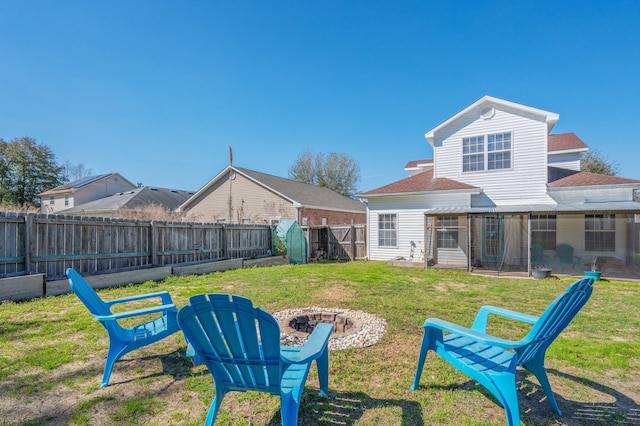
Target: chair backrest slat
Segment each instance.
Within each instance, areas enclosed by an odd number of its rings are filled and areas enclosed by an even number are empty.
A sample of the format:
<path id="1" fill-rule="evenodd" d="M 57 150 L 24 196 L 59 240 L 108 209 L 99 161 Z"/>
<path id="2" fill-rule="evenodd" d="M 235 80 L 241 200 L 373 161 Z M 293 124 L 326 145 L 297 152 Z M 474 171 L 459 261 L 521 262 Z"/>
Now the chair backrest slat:
<path id="1" fill-rule="evenodd" d="M 69 279 L 69 283 L 72 290 L 94 316 L 97 315 L 103 316 L 112 314 L 109 308 L 90 285 L 78 272 L 70 268 L 65 271 Z"/>
<path id="2" fill-rule="evenodd" d="M 216 381 L 223 380 L 235 388 L 251 389 L 272 392 L 280 383 L 281 374 L 280 363 L 279 326 L 270 314 L 253 306 L 250 300 L 243 297 L 223 294 L 204 294 L 191 297 L 189 305 L 182 308 L 179 314 L 179 321 L 184 323 L 183 331 L 188 339 L 202 354 L 203 360 L 214 374 Z M 193 311 L 193 319 L 189 316 Z"/>
<path id="3" fill-rule="evenodd" d="M 549 306 L 541 316 L 526 337 L 531 343 L 518 351 L 518 365 L 525 364 L 536 355 L 540 351 L 544 351 L 571 321 L 589 299 L 593 289 L 593 278 L 585 278 L 574 283 L 561 295 L 553 302 Z"/>

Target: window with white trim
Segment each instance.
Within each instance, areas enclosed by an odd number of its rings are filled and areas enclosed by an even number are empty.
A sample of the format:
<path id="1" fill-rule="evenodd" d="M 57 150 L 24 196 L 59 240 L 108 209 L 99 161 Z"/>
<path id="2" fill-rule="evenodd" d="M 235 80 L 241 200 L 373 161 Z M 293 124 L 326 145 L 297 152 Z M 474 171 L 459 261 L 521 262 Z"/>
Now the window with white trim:
<path id="1" fill-rule="evenodd" d="M 531 215 L 531 234 L 532 244 L 537 244 L 541 246 L 546 250 L 554 250 L 556 246 L 556 230 L 557 224 L 556 215 Z"/>
<path id="2" fill-rule="evenodd" d="M 463 138 L 462 144 L 463 158 L 462 156 L 463 168 L 463 172 L 468 172 L 489 170 L 506 169 L 511 168 L 511 163 L 512 137 L 511 132 L 493 134 L 468 137 Z"/>
<path id="3" fill-rule="evenodd" d="M 585 215 L 585 251 L 615 251 L 615 214 L 596 214 L 592 215 Z"/>
<path id="4" fill-rule="evenodd" d="M 54 196 L 50 196 L 49 200 L 49 204 L 52 205 L 56 204 L 55 203 L 55 198 Z"/>
<path id="5" fill-rule="evenodd" d="M 459 247 L 458 238 L 459 229 L 458 216 L 445 216 L 443 217 L 438 217 L 436 223 L 436 230 L 437 248 L 450 249 L 454 249 Z"/>
<path id="6" fill-rule="evenodd" d="M 378 214 L 378 245 L 381 247 L 397 247 L 397 214 Z"/>
<path id="7" fill-rule="evenodd" d="M 68 206 L 69 204 L 69 195 L 67 194 L 65 194 L 64 203 L 65 206 Z"/>

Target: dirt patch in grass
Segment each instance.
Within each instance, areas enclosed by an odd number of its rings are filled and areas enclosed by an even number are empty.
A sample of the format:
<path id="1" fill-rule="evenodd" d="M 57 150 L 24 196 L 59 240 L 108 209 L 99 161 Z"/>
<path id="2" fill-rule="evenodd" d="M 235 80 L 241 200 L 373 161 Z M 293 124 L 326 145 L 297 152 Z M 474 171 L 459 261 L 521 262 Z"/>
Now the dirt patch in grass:
<path id="1" fill-rule="evenodd" d="M 353 300 L 357 295 L 355 290 L 351 288 L 345 287 L 344 285 L 336 283 L 328 283 L 329 287 L 324 287 L 316 292 L 314 299 L 322 301 L 325 305 L 333 303 L 336 304 L 339 302 L 347 302 Z"/>

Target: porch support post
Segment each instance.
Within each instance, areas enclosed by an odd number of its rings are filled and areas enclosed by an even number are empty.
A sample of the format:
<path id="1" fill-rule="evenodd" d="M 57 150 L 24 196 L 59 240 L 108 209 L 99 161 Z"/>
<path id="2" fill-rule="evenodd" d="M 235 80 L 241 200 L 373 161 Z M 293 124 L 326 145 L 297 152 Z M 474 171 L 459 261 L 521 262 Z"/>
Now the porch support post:
<path id="1" fill-rule="evenodd" d="M 530 212 L 527 217 L 528 218 L 527 227 L 527 233 L 528 237 L 527 242 L 528 264 L 528 276 L 531 276 L 532 272 L 531 265 L 531 241 L 532 237 L 531 232 L 531 219 L 532 213 Z"/>

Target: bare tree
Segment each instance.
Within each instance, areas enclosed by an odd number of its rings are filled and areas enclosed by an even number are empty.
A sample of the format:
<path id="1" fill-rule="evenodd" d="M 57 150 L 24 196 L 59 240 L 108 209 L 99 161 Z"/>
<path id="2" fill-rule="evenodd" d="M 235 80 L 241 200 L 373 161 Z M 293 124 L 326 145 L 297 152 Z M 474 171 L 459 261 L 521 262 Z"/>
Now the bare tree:
<path id="1" fill-rule="evenodd" d="M 289 178 L 302 182 L 328 188 L 342 195 L 353 198 L 357 191 L 357 187 L 360 179 L 360 167 L 358 162 L 353 158 L 345 154 L 332 152 L 326 155 L 319 153 L 315 153 L 310 150 L 305 150 L 297 159 L 294 164 L 289 170 Z"/>
<path id="2" fill-rule="evenodd" d="M 62 168 L 62 181 L 69 182 L 77 180 L 87 176 L 91 176 L 93 173 L 92 169 L 86 167 L 83 163 L 79 163 L 75 165 L 67 161 Z"/>
<path id="3" fill-rule="evenodd" d="M 581 160 L 581 171 L 583 171 L 613 176 L 617 175 L 619 172 L 619 167 L 617 163 L 608 159 L 608 156 L 602 153 L 598 150 L 594 150 L 586 153 Z"/>

